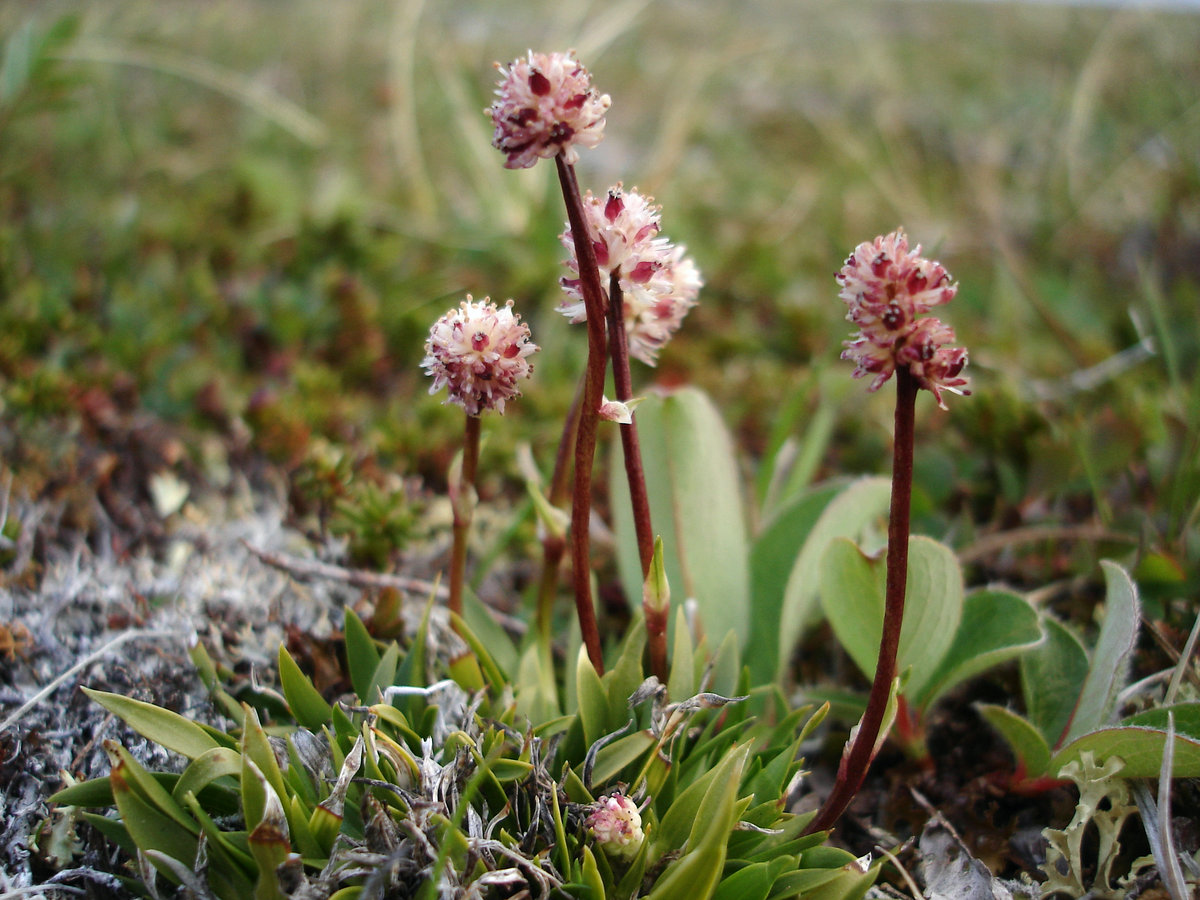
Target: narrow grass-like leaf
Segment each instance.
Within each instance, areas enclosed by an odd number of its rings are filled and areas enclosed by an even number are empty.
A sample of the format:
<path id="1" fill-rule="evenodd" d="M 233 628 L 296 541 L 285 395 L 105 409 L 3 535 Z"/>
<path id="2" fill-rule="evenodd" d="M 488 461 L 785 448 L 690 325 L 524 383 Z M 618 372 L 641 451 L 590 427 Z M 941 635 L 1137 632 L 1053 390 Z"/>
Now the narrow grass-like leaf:
<path id="1" fill-rule="evenodd" d="M 90 698 L 119 717 L 134 730 L 149 740 L 192 759 L 220 745 L 205 730 L 195 723 L 175 713 L 152 704 L 115 694 L 83 687 L 83 692 Z"/>
<path id="2" fill-rule="evenodd" d="M 1136 588 L 1124 569 L 1109 560 L 1101 561 L 1106 583 L 1105 617 L 1084 684 L 1064 742 L 1068 743 L 1109 723 L 1119 693 L 1127 681 L 1131 656 L 1135 646 L 1140 617 L 1140 608 Z"/>
<path id="3" fill-rule="evenodd" d="M 225 748 L 214 748 L 193 760 L 183 772 L 172 791 L 172 795 L 179 803 L 188 792 L 199 795 L 202 790 L 216 780 L 225 776 L 241 776 L 241 756 L 238 752 Z"/>
<path id="4" fill-rule="evenodd" d="M 607 696 L 600 677 L 596 672 L 586 652 L 586 648 L 581 647 L 578 655 L 576 669 L 576 692 L 579 718 L 582 728 L 585 745 L 590 747 L 597 739 L 607 732 L 608 708 Z"/>
<path id="5" fill-rule="evenodd" d="M 310 679 L 303 672 L 282 643 L 278 653 L 279 678 L 284 695 L 292 714 L 300 725 L 311 730 L 316 730 L 329 721 L 332 712 L 330 706 L 316 689 Z"/>
<path id="6" fill-rule="evenodd" d="M 348 671 L 353 689 L 361 702 L 368 703 L 375 702 L 370 693 L 372 680 L 380 661 L 380 654 L 373 640 L 360 618 L 347 606 L 344 616 L 345 651 Z"/>
<path id="7" fill-rule="evenodd" d="M 649 900 L 672 900 L 683 897 L 707 900 L 715 890 L 724 867 L 729 834 L 743 805 L 739 803 L 738 794 L 743 771 L 750 749 L 749 744 L 745 744 L 729 754 L 711 771 L 713 777 L 697 807 L 686 842 L 684 855 L 669 864 L 648 895 Z"/>

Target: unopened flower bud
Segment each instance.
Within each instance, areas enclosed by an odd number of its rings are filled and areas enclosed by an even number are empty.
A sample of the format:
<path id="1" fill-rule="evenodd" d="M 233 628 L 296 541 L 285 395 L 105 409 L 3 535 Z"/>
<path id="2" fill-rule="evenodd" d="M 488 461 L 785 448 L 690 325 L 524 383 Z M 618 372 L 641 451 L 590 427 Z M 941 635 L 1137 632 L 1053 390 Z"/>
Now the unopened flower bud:
<path id="1" fill-rule="evenodd" d="M 607 797 L 601 797 L 597 802 L 595 810 L 588 816 L 586 824 L 599 845 L 611 855 L 628 858 L 636 854 L 644 838 L 640 814 L 635 803 L 623 794 L 615 793 Z"/>

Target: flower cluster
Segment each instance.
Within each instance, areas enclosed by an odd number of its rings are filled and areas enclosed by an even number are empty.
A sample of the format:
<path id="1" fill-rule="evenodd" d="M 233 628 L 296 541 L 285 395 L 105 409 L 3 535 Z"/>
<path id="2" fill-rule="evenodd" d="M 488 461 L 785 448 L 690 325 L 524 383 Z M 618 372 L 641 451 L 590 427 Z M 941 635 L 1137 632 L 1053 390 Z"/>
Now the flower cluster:
<path id="1" fill-rule="evenodd" d="M 919 245 L 910 250 L 903 229 L 858 246 L 838 274 L 839 297 L 849 305 L 848 320 L 859 326 L 859 332 L 846 345 L 841 357 L 856 363 L 855 377 L 875 376 L 868 390 L 875 391 L 890 378 L 897 366 L 906 366 L 921 387 L 931 391 L 942 408 L 946 408 L 941 394 L 944 390 L 965 395 L 968 379 L 960 375 L 967 362 L 967 350 L 948 346 L 956 338 L 953 329 L 935 317 L 917 318 L 932 308 L 949 302 L 958 290 L 941 264 L 921 257 Z"/>
<path id="2" fill-rule="evenodd" d="M 635 190 L 625 191 L 617 184 L 603 200 L 588 192 L 583 203 L 603 287 L 607 294 L 611 278 L 616 277 L 623 296 L 623 315 L 627 331 L 630 355 L 651 366 L 656 364 L 658 352 L 680 326 L 688 310 L 695 305 L 702 282 L 699 272 L 690 258 L 684 256 L 685 249 L 660 236 L 660 207 Z M 558 309 L 574 323 L 583 322 L 586 317 L 572 230 L 559 236 L 571 255 L 565 263 L 575 276 L 560 279 L 567 296 Z"/>
<path id="3" fill-rule="evenodd" d="M 506 401 L 519 395 L 518 381 L 530 376 L 533 367 L 526 358 L 540 348 L 530 342 L 530 330 L 512 310 L 513 303 L 511 299 L 500 309 L 486 298 L 475 302 L 468 294 L 457 308 L 450 310 L 435 323 L 425 346 L 426 355 L 421 364 L 434 380 L 429 393 L 434 393 L 445 385 L 450 394 L 446 402 L 460 405 L 469 415 L 478 416 L 483 410 L 494 409 L 503 415 Z"/>
<path id="4" fill-rule="evenodd" d="M 598 94 L 592 87 L 589 72 L 569 53 L 535 53 L 530 51 L 527 58 L 519 58 L 507 67 L 496 65 L 502 77 L 496 93 L 498 98 L 487 111 L 494 124 L 493 145 L 506 154 L 505 166 L 510 169 L 529 168 L 541 158 L 550 159 L 562 152 L 567 163 L 573 164 L 579 159 L 575 144 L 593 149 L 600 141 L 605 123 L 605 114 L 611 103 L 610 96 Z"/>
<path id="5" fill-rule="evenodd" d="M 587 818 L 586 825 L 600 846 L 611 854 L 619 856 L 630 856 L 636 853 L 644 838 L 641 819 L 637 806 L 631 799 L 619 793 L 615 793 L 607 797 L 600 797 L 595 808 Z"/>

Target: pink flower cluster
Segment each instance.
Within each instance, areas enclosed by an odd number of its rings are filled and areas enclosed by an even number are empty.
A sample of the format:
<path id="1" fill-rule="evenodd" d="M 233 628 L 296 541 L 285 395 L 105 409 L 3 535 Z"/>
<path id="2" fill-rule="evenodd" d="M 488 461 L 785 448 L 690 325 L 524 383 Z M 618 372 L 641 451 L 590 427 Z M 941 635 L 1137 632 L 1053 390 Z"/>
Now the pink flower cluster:
<path id="1" fill-rule="evenodd" d="M 910 251 L 906 234 L 901 229 L 858 246 L 838 274 L 839 297 L 849 305 L 848 320 L 859 326 L 859 332 L 846 345 L 841 358 L 856 362 L 855 377 L 875 376 L 868 390 L 875 391 L 890 378 L 897 366 L 906 366 L 921 387 L 931 391 L 944 410 L 943 391 L 967 395 L 968 379 L 960 375 L 967 363 L 967 349 L 947 346 L 955 340 L 954 330 L 935 317 L 917 318 L 934 307 L 950 302 L 958 290 L 941 264 L 921 257 L 919 244 Z"/>
<path id="2" fill-rule="evenodd" d="M 612 277 L 616 276 L 623 296 L 623 316 L 627 331 L 630 355 L 651 366 L 656 365 L 658 352 L 680 326 L 688 310 L 695 305 L 702 282 L 699 272 L 683 248 L 660 236 L 660 207 L 635 190 L 625 191 L 617 184 L 603 200 L 589 193 L 582 199 L 604 290 L 607 294 Z M 567 296 L 558 309 L 574 323 L 586 321 L 586 311 L 581 289 L 573 234 L 569 227 L 560 239 L 571 255 L 565 263 L 575 276 L 560 279 Z"/>
<path id="3" fill-rule="evenodd" d="M 598 843 L 609 852 L 618 855 L 632 855 L 637 851 L 644 837 L 641 818 L 636 804 L 629 798 L 619 793 L 615 793 L 610 796 L 600 798 L 593 812 L 588 816 L 586 824 Z"/>
<path id="4" fill-rule="evenodd" d="M 513 303 L 511 299 L 500 309 L 486 298 L 475 302 L 468 294 L 457 308 L 450 310 L 435 323 L 425 346 L 426 355 L 421 364 L 434 380 L 429 393 L 448 387 L 449 396 L 446 402 L 461 406 L 469 415 L 476 416 L 489 408 L 503 414 L 506 401 L 520 395 L 517 382 L 530 376 L 533 367 L 526 358 L 540 348 L 530 342 L 530 330 L 512 310 Z"/>
<path id="5" fill-rule="evenodd" d="M 550 159 L 562 152 L 567 163 L 573 164 L 579 159 L 575 144 L 593 149 L 600 141 L 605 123 L 605 114 L 611 103 L 610 96 L 598 94 L 592 87 L 589 73 L 573 56 L 573 52 L 543 54 L 530 51 L 527 58 L 519 58 L 506 67 L 496 64 L 501 76 L 496 99 L 488 110 L 494 125 L 493 145 L 506 154 L 506 169 L 530 168 L 541 158 Z"/>

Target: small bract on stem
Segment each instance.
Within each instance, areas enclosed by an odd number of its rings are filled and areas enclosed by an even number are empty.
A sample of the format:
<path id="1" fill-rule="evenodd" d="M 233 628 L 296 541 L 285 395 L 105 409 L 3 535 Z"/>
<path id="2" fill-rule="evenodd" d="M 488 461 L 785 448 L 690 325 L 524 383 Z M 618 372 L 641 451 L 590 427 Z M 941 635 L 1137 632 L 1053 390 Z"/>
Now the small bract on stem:
<path id="1" fill-rule="evenodd" d="M 421 364 L 433 379 L 430 394 L 444 387 L 448 390 L 447 402 L 462 407 L 466 413 L 464 443 L 461 462 L 450 475 L 449 482 L 453 520 L 453 539 L 449 583 L 449 609 L 461 617 L 468 539 L 475 501 L 475 488 L 480 442 L 480 415 L 489 409 L 503 414 L 506 402 L 519 395 L 518 382 L 531 376 L 532 366 L 526 358 L 539 349 L 530 340 L 529 329 L 512 310 L 512 299 L 499 309 L 487 298 L 476 302 L 468 294 L 457 308 L 450 310 L 435 323 L 425 346 L 426 355 Z"/>
<path id="2" fill-rule="evenodd" d="M 944 410 L 943 390 L 966 394 L 967 379 L 960 375 L 967 362 L 967 350 L 944 346 L 955 338 L 953 330 L 934 317 L 917 318 L 934 306 L 950 302 L 957 290 L 943 266 L 920 256 L 920 246 L 910 250 L 903 229 L 858 246 L 837 277 L 841 299 L 849 304 L 847 318 L 861 329 L 847 344 L 842 357 L 856 362 L 854 376 L 875 375 L 868 390 L 875 391 L 895 373 L 897 383 L 883 625 L 875 672 L 866 710 L 842 758 L 832 792 L 807 829 L 807 833 L 832 829 L 861 787 L 883 740 L 885 719 L 894 691 L 897 658 L 905 606 L 909 548 L 916 395 L 921 388 L 931 391 Z"/>

